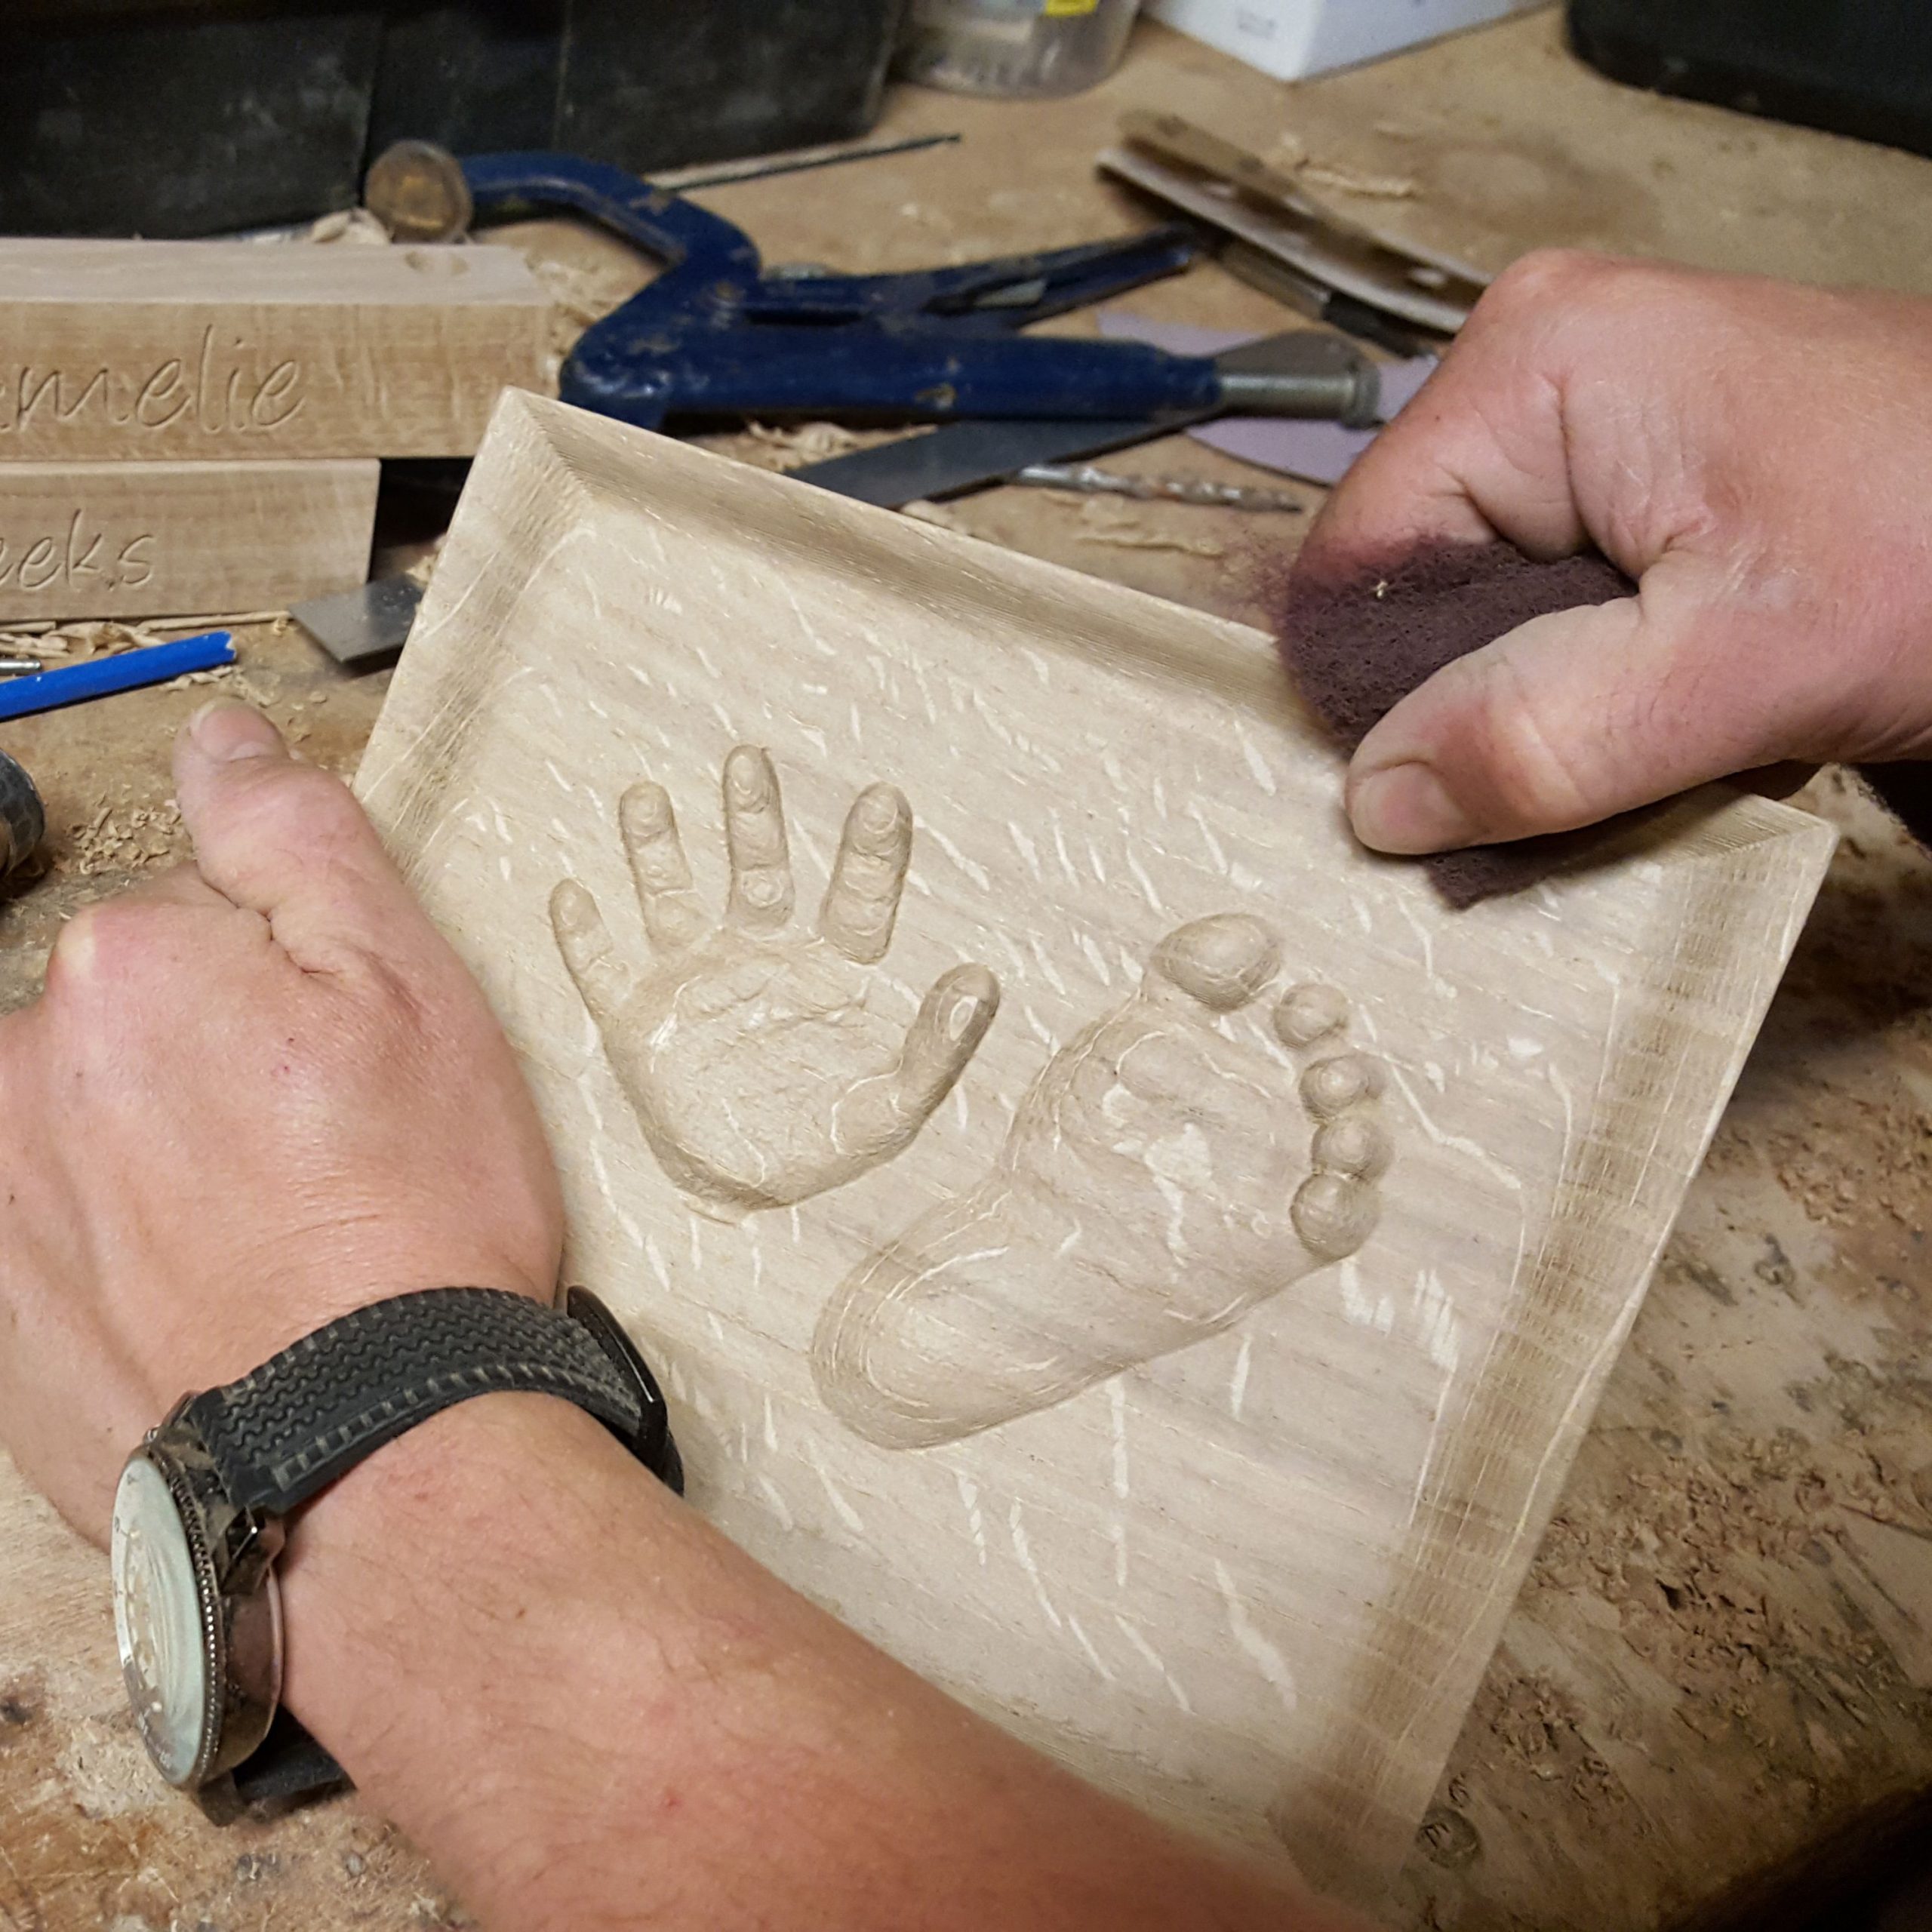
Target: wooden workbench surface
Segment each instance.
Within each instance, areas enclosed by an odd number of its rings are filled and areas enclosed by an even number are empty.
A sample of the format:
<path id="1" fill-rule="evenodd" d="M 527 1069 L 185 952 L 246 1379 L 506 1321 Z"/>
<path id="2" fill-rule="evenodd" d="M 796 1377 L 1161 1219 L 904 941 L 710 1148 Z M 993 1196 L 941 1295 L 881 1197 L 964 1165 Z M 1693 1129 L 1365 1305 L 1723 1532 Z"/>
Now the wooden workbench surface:
<path id="1" fill-rule="evenodd" d="M 1395 1924 L 1472 1932 L 1629 1932 L 1699 1917 L 1786 1859 L 1918 1788 L 1932 1773 L 1932 1412 L 1926 1232 L 1932 1197 L 1932 866 L 1830 775 L 1805 795 L 1849 835 L 1587 1443 L 1390 1910 Z M 963 131 L 961 146 L 707 194 L 780 260 L 887 269 L 1088 238 L 1145 218 L 1094 177 L 1091 159 L 1127 106 L 1171 107 L 1261 149 L 1291 133 L 1331 172 L 1404 187 L 1353 205 L 1493 269 L 1533 245 L 1577 242 L 1799 276 L 1932 288 L 1932 162 L 1618 90 L 1571 61 L 1546 12 L 1349 74 L 1287 89 L 1157 28 L 1143 28 L 1120 76 L 1073 102 L 1014 106 L 902 91 L 882 132 Z M 240 1932 L 463 1922 L 411 1851 L 350 1802 L 224 1835 L 154 1794 L 120 1700 L 103 1570 L 0 1466 L 0 1927 Z M 0 904 L 0 1008 L 29 998 L 60 920 L 179 852 L 165 769 L 168 739 L 204 690 L 128 697 L 8 728 L 1 741 L 41 782 L 54 831 L 51 871 Z M 1135 504 L 1130 512 L 1015 489 L 954 506 L 961 528 L 1172 597 L 1248 618 L 1262 568 L 1293 548 L 1304 519 Z M 349 771 L 374 718 L 385 679 L 347 678 L 288 626 L 245 629 L 233 687 L 266 705 L 312 758 Z M 635 279 L 620 251 L 555 225 L 519 232 L 568 306 L 595 313 Z M 1282 326 L 1282 311 L 1209 267 L 1128 299 L 1146 314 L 1230 328 Z M 1269 481 L 1178 441 L 1116 458 L 1115 466 Z M 780 453 L 747 437 L 731 447 L 768 462 Z"/>

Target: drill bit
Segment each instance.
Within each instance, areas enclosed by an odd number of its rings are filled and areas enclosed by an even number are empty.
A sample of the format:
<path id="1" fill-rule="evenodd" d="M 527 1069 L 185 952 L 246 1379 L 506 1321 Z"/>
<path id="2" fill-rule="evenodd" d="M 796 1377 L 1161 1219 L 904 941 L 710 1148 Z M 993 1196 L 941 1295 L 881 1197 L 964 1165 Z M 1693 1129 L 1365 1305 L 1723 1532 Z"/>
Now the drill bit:
<path id="1" fill-rule="evenodd" d="M 1138 500 L 1176 502 L 1255 512 L 1303 513 L 1306 506 L 1288 492 L 1186 477 L 1137 477 L 1105 470 L 1091 464 L 1034 464 L 1020 470 L 1011 480 L 1017 484 L 1093 494 L 1114 495 Z"/>

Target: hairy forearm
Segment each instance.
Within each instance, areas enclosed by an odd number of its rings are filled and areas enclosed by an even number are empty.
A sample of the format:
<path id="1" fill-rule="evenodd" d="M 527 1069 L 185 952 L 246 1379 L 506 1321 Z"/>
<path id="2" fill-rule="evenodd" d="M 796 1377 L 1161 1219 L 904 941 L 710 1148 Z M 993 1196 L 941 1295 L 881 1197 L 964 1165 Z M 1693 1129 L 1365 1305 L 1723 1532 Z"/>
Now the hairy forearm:
<path id="1" fill-rule="evenodd" d="M 1226 1927 L 1322 1932 L 1352 1922 L 1275 1879 L 1150 1822 L 1041 1759 L 918 1679 L 778 1583 L 645 1476 L 595 1422 L 558 1401 L 492 1397 L 451 1411 L 365 1464 L 299 1523 L 285 1567 L 290 1705 L 492 1927 L 729 1928 L 807 1921 L 863 1929 Z"/>

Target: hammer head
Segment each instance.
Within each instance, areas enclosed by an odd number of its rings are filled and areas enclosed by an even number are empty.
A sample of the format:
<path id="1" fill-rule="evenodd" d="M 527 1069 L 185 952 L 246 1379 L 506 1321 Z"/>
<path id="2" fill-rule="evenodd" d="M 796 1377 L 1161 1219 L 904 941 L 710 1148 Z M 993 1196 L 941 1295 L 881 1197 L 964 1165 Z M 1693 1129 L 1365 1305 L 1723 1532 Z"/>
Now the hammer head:
<path id="1" fill-rule="evenodd" d="M 46 829 L 42 801 L 24 768 L 3 753 L 0 753 L 0 880 L 22 866 L 40 844 Z"/>

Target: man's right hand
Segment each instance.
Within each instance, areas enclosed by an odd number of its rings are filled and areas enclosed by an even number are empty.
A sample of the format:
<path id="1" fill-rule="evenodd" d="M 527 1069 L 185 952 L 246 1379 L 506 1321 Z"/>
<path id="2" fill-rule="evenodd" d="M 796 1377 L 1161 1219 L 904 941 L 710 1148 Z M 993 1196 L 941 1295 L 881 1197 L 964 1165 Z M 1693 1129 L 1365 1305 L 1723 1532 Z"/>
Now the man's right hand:
<path id="1" fill-rule="evenodd" d="M 1709 779 L 1786 760 L 1866 761 L 1932 755 L 1932 302 L 1549 252 L 1520 261 L 1490 291 L 1432 380 L 1359 462 L 1324 511 L 1297 565 L 1297 575 L 1350 576 L 1421 543 L 1509 539 L 1535 556 L 1555 557 L 1594 544 L 1641 584 L 1638 598 L 1539 618 L 1441 671 L 1393 709 L 1358 748 L 1348 776 L 1348 810 L 1364 842 L 1387 851 L 1423 852 L 1581 826 Z"/>

